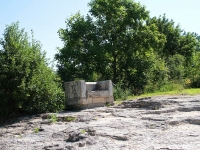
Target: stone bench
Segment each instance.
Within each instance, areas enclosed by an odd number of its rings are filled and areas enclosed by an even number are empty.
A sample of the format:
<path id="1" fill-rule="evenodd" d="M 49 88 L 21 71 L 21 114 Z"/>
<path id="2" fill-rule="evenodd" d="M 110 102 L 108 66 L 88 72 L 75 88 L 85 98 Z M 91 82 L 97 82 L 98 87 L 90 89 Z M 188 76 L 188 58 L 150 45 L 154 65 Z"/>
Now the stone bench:
<path id="1" fill-rule="evenodd" d="M 66 101 L 68 105 L 77 106 L 81 108 L 87 108 L 94 107 L 105 106 L 106 103 L 113 103 L 114 99 L 113 96 L 113 92 L 112 81 L 110 80 L 94 82 L 86 82 L 83 80 L 78 80 L 80 81 L 75 81 L 65 82 L 65 85 Z"/>

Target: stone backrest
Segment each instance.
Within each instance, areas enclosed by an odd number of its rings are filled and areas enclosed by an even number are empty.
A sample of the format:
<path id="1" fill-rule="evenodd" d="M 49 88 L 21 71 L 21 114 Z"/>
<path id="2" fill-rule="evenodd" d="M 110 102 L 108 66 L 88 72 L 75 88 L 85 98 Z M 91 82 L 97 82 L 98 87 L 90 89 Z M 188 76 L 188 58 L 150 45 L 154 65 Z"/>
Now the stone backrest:
<path id="1" fill-rule="evenodd" d="M 103 106 L 107 103 L 113 103 L 114 99 L 113 96 L 113 92 L 112 81 L 110 80 L 94 82 L 86 82 L 83 80 L 78 80 L 80 81 L 75 81 L 65 82 L 65 86 L 66 100 L 68 105 L 72 105 L 77 106 L 82 108 L 95 107 L 99 106 Z"/>

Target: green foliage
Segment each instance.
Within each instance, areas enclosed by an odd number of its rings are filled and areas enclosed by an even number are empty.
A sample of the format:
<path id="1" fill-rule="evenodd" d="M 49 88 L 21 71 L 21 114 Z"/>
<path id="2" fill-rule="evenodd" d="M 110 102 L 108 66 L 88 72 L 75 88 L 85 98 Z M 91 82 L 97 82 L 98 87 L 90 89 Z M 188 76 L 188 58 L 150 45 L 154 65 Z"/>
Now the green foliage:
<path id="1" fill-rule="evenodd" d="M 199 76 L 191 79 L 191 83 L 190 83 L 189 87 L 194 88 L 200 88 L 200 77 Z"/>
<path id="2" fill-rule="evenodd" d="M 190 62 L 192 57 L 193 52 L 199 47 L 199 42 L 197 39 L 197 35 L 193 33 L 186 32 L 180 28 L 180 25 L 176 25 L 175 27 L 175 22 L 166 18 L 165 13 L 164 15 L 159 17 L 159 18 L 154 17 L 148 20 L 147 24 L 155 24 L 157 27 L 160 33 L 164 34 L 166 38 L 166 42 L 163 48 L 163 49 L 158 50 L 158 54 L 163 58 L 166 60 L 168 60 L 168 58 L 176 54 L 184 55 L 186 63 L 185 65 L 189 65 Z"/>
<path id="3" fill-rule="evenodd" d="M 51 122 L 52 123 L 58 122 L 57 121 L 58 119 L 56 114 L 50 114 L 50 116 L 48 116 L 48 118 Z"/>
<path id="4" fill-rule="evenodd" d="M 11 113 L 20 112 L 32 113 L 53 112 L 63 109 L 64 105 L 64 93 L 61 86 L 60 79 L 48 66 L 48 62 L 45 57 L 45 53 L 41 51 L 41 44 L 37 41 L 32 38 L 31 43 L 27 34 L 23 29 L 19 30 L 19 23 L 14 23 L 9 26 L 6 26 L 2 39 L 0 39 L 0 45 L 3 47 L 0 51 L 0 61 L 1 65 L 0 70 L 0 98 L 1 96 L 0 105 L 0 119 L 1 119 Z"/>
<path id="5" fill-rule="evenodd" d="M 163 93 L 161 92 L 177 91 L 181 92 L 185 87 L 184 88 L 184 83 L 182 82 L 177 83 L 177 81 L 167 81 L 165 82 L 164 82 L 158 85 L 150 84 L 148 84 L 145 88 L 144 93 L 150 93 L 159 92 Z"/>
<path id="6" fill-rule="evenodd" d="M 153 50 L 157 49 L 161 49 L 165 42 L 165 37 L 158 32 L 157 28 L 154 24 L 146 25 L 145 22 L 149 17 L 148 11 L 146 11 L 144 6 L 129 0 L 93 0 L 89 3 L 90 9 L 90 14 L 85 17 L 78 13 L 67 20 L 66 25 L 66 29 L 60 29 L 59 33 L 61 40 L 65 43 L 63 48 L 59 49 L 55 57 L 58 62 L 58 73 L 62 79 L 68 81 L 77 79 L 92 80 L 100 80 L 111 79 L 114 83 L 118 83 L 122 81 L 127 83 L 128 86 L 138 92 L 143 90 L 144 86 L 147 82 L 146 74 L 147 74 L 151 64 L 150 56 L 153 55 Z"/>
<path id="7" fill-rule="evenodd" d="M 12 113 L 17 113 L 21 112 L 26 113 L 56 112 L 64 108 L 64 101 L 63 82 L 81 79 L 88 81 L 106 80 L 111 79 L 117 85 L 114 89 L 114 96 L 115 100 L 121 99 L 124 100 L 130 95 L 138 95 L 143 93 L 162 92 L 176 90 L 180 91 L 185 87 L 200 88 L 200 38 L 197 34 L 186 32 L 180 28 L 180 25 L 176 25 L 174 21 L 169 19 L 164 15 L 157 18 L 156 17 L 150 18 L 149 13 L 144 6 L 131 0 L 92 0 L 89 4 L 90 9 L 88 16 L 82 16 L 79 12 L 66 20 L 66 29 L 59 29 L 59 35 L 64 44 L 63 48 L 58 49 L 58 53 L 54 56 L 58 63 L 57 65 L 58 69 L 57 73 L 60 77 L 48 67 L 49 64 L 42 49 L 41 44 L 33 38 L 33 32 L 31 41 L 24 29 L 19 30 L 19 23 L 14 23 L 6 27 L 2 39 L 0 39 L 0 61 L 1 65 L 0 70 L 0 121 Z M 68 116 L 65 121 L 76 121 L 75 117 Z M 57 119 L 56 115 L 52 115 L 49 119 L 54 123 Z"/>
<path id="8" fill-rule="evenodd" d="M 157 90 L 161 87 L 161 85 L 165 84 L 168 80 L 169 79 L 168 74 L 169 74 L 169 70 L 166 65 L 166 63 L 162 59 L 155 55 L 153 56 L 155 57 L 151 57 L 152 59 L 152 64 L 147 75 L 148 77 L 148 81 L 145 87 L 145 92 L 153 92 Z"/>
<path id="9" fill-rule="evenodd" d="M 151 75 L 150 79 L 148 83 L 145 88 L 145 92 L 164 91 L 172 90 L 178 88 L 182 89 L 185 85 L 183 82 L 184 78 L 186 79 L 189 78 L 192 82 L 193 83 L 194 76 L 196 76 L 195 70 L 199 67 L 195 66 L 194 65 L 196 61 L 194 57 L 195 51 L 196 50 L 198 50 L 199 46 L 199 42 L 198 37 L 199 36 L 194 33 L 187 33 L 183 30 L 181 29 L 179 25 L 175 26 L 175 22 L 172 20 L 167 19 L 165 15 L 163 15 L 158 18 L 154 17 L 148 20 L 146 24 L 155 24 L 157 27 L 160 33 L 164 34 L 167 40 L 163 48 L 156 51 L 159 57 L 161 57 L 157 59 L 162 59 L 166 68 L 163 75 L 160 79 L 164 79 L 165 80 L 160 80 L 158 79 L 156 83 L 151 80 L 155 77 Z M 152 71 L 151 69 L 150 74 L 155 74 L 153 70 Z"/>
<path id="10" fill-rule="evenodd" d="M 22 134 L 18 134 L 20 135 L 17 137 L 22 138 L 23 137 Z"/>
<path id="11" fill-rule="evenodd" d="M 170 20 L 166 18 L 165 13 L 164 15 L 159 17 L 159 18 L 154 17 L 148 20 L 148 24 L 155 24 L 158 28 L 158 30 L 166 36 L 167 41 L 160 54 L 163 58 L 163 56 L 169 58 L 167 57 L 176 54 L 177 49 L 179 45 L 179 40 L 182 32 L 178 24 L 176 27 L 175 24 L 173 20 Z"/>
<path id="12" fill-rule="evenodd" d="M 39 132 L 39 128 L 35 128 L 34 131 L 34 133 L 38 133 Z"/>
<path id="13" fill-rule="evenodd" d="M 110 107 L 111 105 L 108 101 L 105 105 L 106 107 Z"/>
<path id="14" fill-rule="evenodd" d="M 200 86 L 200 79 L 199 81 L 200 77 L 200 54 L 198 50 L 197 52 L 193 53 L 193 57 L 191 65 L 186 68 L 187 70 L 186 69 L 186 74 L 188 79 L 187 82 L 188 80 L 187 86 L 190 87 L 195 88 L 199 88 Z"/>
<path id="15" fill-rule="evenodd" d="M 132 94 L 137 95 L 147 92 L 170 90 L 178 88 L 178 85 L 185 86 L 183 82 L 184 78 L 190 79 L 191 83 L 196 83 L 198 76 L 198 69 L 195 56 L 194 58 L 195 51 L 198 51 L 200 46 L 198 34 L 186 32 L 180 28 L 180 25 L 176 25 L 174 21 L 169 19 L 164 15 L 157 18 L 156 17 L 150 18 L 149 13 L 145 8 L 145 7 L 131 0 L 92 0 L 89 4 L 90 9 L 87 16 L 83 16 L 79 13 L 72 16 L 66 21 L 66 29 L 59 29 L 59 35 L 64 44 L 63 48 L 58 49 L 58 53 L 54 56 L 58 63 L 58 73 L 62 80 L 68 81 L 82 79 L 88 81 L 105 80 L 110 79 L 119 86 L 114 89 L 114 95 L 115 99 L 126 99 L 128 95 Z M 169 84 L 173 83 L 173 87 Z"/>
<path id="16" fill-rule="evenodd" d="M 167 64 L 169 71 L 169 75 L 170 79 L 175 80 L 181 80 L 184 76 L 185 70 L 184 65 L 185 67 L 185 60 L 184 56 L 183 56 L 179 54 L 174 54 L 176 55 L 171 56 L 168 61 Z"/>
<path id="17" fill-rule="evenodd" d="M 83 134 L 87 131 L 85 129 L 81 129 L 80 132 L 82 134 Z"/>
<path id="18" fill-rule="evenodd" d="M 184 88 L 183 84 L 179 83 L 176 83 L 172 81 L 170 82 L 169 82 L 165 84 L 160 87 L 159 92 L 164 92 L 173 91 L 177 90 L 175 91 L 180 91 L 181 92 Z"/>
<path id="19" fill-rule="evenodd" d="M 70 122 L 74 121 L 78 118 L 71 116 L 67 116 L 65 119 L 65 121 Z"/>
<path id="20" fill-rule="evenodd" d="M 114 86 L 114 91 L 113 96 L 114 94 L 114 100 L 126 100 L 128 96 L 132 95 L 131 94 L 131 91 L 128 89 L 122 88 L 124 87 L 120 84 L 118 84 L 118 86 L 117 84 L 115 88 Z"/>
<path id="21" fill-rule="evenodd" d="M 173 20 L 170 20 L 166 18 L 165 13 L 164 15 L 159 17 L 159 18 L 154 17 L 148 20 L 148 24 L 155 24 L 158 28 L 159 32 L 160 32 L 166 36 L 166 40 L 167 40 L 163 49 L 160 49 L 159 53 L 161 56 L 162 57 L 168 58 L 168 57 L 173 55 L 176 54 L 179 47 L 180 42 L 180 38 L 182 30 L 181 30 L 179 25 L 175 26 L 175 24 Z"/>

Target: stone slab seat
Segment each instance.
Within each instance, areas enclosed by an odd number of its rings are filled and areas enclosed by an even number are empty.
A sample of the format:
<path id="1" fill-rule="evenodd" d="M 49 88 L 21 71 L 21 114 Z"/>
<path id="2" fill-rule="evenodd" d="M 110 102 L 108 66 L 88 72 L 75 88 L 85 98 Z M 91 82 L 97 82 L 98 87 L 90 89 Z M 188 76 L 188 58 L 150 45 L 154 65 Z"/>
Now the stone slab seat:
<path id="1" fill-rule="evenodd" d="M 103 91 L 92 91 L 87 93 L 87 97 L 110 97 L 110 95 L 109 91 L 105 90 L 101 90 Z"/>
<path id="2" fill-rule="evenodd" d="M 65 91 L 67 99 L 66 100 L 67 104 L 70 105 L 79 106 L 77 107 L 83 108 L 94 107 L 105 106 L 106 103 L 113 103 L 114 100 L 113 95 L 113 91 L 112 82 L 113 81 L 109 80 L 94 82 L 86 82 L 83 80 L 78 80 L 80 81 L 75 81 L 65 82 Z"/>

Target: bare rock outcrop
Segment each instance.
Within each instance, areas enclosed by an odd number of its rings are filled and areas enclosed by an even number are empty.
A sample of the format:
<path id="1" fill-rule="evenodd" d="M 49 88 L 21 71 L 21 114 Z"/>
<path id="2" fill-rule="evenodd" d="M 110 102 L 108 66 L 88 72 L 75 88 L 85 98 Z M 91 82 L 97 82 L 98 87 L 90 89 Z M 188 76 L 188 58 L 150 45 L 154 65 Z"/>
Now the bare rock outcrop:
<path id="1" fill-rule="evenodd" d="M 14 150 L 18 149 L 23 150 L 70 150 L 87 149 L 95 150 L 99 149 L 120 150 L 168 150 L 189 150 L 200 149 L 200 96 L 161 96 L 159 97 L 151 97 L 128 101 L 124 101 L 121 105 L 115 106 L 94 108 L 73 112 L 62 112 L 55 114 L 43 114 L 18 118 L 18 119 L 15 123 L 6 125 L 0 127 L 0 150 Z"/>

